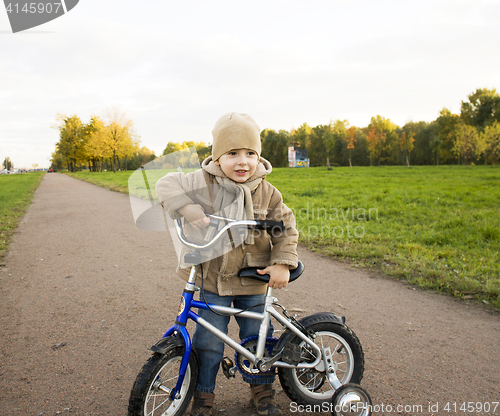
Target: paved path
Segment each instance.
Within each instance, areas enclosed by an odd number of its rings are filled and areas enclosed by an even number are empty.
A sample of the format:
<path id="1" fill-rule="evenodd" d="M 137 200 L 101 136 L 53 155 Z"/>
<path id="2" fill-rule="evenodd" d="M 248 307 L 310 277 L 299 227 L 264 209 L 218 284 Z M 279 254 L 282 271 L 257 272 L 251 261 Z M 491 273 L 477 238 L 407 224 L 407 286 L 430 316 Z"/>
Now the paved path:
<path id="1" fill-rule="evenodd" d="M 129 392 L 136 375 L 149 355 L 148 347 L 158 339 L 174 318 L 183 284 L 174 274 L 175 259 L 167 234 L 141 231 L 135 228 L 127 196 L 58 174 L 48 174 L 44 178 L 27 213 L 18 230 L 5 260 L 6 266 L 0 268 L 0 415 L 125 415 Z M 366 359 L 365 377 L 362 384 L 370 393 L 381 414 L 390 414 L 387 405 L 393 406 L 391 413 L 413 415 L 488 414 L 444 410 L 445 403 L 481 402 L 500 402 L 500 322 L 499 315 L 434 293 L 424 292 L 301 249 L 300 255 L 307 268 L 304 276 L 276 295 L 284 305 L 308 312 L 331 310 L 347 316 L 347 322 L 357 334 L 364 347 Z M 216 415 L 252 416 L 246 388 L 240 378 L 230 382 L 221 375 L 218 380 Z M 277 397 L 286 415 L 298 414 L 278 385 Z M 429 410 L 429 404 L 440 406 L 438 412 Z"/>

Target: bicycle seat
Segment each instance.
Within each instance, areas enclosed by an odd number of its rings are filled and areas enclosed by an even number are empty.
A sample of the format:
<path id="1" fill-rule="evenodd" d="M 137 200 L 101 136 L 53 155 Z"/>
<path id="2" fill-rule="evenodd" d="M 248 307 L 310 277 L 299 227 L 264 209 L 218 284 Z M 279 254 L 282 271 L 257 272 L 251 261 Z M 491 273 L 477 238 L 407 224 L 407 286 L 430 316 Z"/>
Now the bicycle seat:
<path id="1" fill-rule="evenodd" d="M 264 268 L 252 267 L 248 267 L 240 270 L 238 274 L 239 277 L 246 277 L 268 283 L 270 278 L 269 274 L 260 275 L 257 271 L 258 269 L 262 269 Z M 304 270 L 304 264 L 300 261 L 298 262 L 298 266 L 295 270 L 290 270 L 290 278 L 289 283 L 299 278 Z"/>

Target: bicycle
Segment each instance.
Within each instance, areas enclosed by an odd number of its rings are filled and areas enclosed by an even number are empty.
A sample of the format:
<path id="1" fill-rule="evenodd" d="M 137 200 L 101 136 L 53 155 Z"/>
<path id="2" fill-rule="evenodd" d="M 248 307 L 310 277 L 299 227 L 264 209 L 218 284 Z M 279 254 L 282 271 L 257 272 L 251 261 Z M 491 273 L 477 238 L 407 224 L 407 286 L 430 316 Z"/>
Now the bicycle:
<path id="1" fill-rule="evenodd" d="M 244 227 L 261 230 L 271 233 L 285 229 L 283 222 L 263 220 L 242 220 L 238 221 L 207 214 L 213 226 L 222 221 L 226 224 L 218 228 L 214 237 L 204 244 L 190 242 L 184 234 L 181 219 L 174 220 L 175 228 L 181 243 L 192 251 L 183 258 L 186 263 L 192 264 L 189 278 L 184 289 L 175 323 L 151 349 L 153 353 L 136 378 L 130 395 L 128 411 L 133 416 L 183 415 L 187 409 L 194 393 L 198 371 L 196 351 L 191 346 L 191 338 L 186 327 L 188 319 L 202 325 L 236 351 L 234 361 L 225 356 L 221 364 L 224 375 L 229 378 L 235 377 L 237 370 L 250 376 L 277 370 L 281 386 L 289 398 L 298 405 L 311 406 L 324 410 L 326 404 L 333 415 L 339 416 L 344 414 L 366 416 L 371 415 L 371 400 L 367 392 L 359 385 L 364 371 L 364 357 L 361 344 L 352 330 L 345 325 L 345 317 L 340 317 L 330 312 L 320 312 L 297 319 L 289 314 L 274 296 L 273 289 L 268 286 L 263 313 L 215 305 L 194 300 L 194 294 L 199 289 L 195 283 L 201 260 L 201 251 L 212 249 L 228 230 Z M 193 312 L 194 308 L 210 309 L 218 313 L 240 316 L 261 321 L 259 335 L 245 339 L 239 343 L 213 326 Z M 271 316 L 286 329 L 278 339 L 266 337 Z M 269 275 L 259 275 L 255 266 L 241 269 L 239 275 L 269 283 Z M 305 268 L 300 261 L 298 267 L 290 272 L 290 283 L 299 278 Z M 280 307 L 281 313 L 277 311 L 275 307 Z"/>

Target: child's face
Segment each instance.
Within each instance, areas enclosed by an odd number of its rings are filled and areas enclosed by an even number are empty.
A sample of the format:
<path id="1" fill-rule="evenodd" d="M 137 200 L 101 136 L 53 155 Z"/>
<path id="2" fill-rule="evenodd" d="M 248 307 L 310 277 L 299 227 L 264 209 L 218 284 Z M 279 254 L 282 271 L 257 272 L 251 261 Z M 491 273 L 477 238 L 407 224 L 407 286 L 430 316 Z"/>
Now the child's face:
<path id="1" fill-rule="evenodd" d="M 215 163 L 220 166 L 225 175 L 236 182 L 242 183 L 249 179 L 255 172 L 259 161 L 257 153 L 255 151 L 248 149 L 235 149 L 222 155 Z"/>

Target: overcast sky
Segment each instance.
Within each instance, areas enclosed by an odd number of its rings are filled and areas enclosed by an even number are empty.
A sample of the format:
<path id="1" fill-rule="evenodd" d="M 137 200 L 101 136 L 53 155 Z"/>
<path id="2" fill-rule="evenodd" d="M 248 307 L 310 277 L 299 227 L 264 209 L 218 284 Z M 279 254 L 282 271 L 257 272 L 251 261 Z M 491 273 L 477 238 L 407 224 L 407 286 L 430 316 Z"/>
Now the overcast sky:
<path id="1" fill-rule="evenodd" d="M 365 127 L 372 116 L 379 114 L 402 126 L 409 121 L 433 121 L 444 106 L 458 114 L 461 101 L 478 88 L 500 89 L 500 0 L 375 1 L 371 0 L 273 0 L 259 1 L 81 0 L 76 7 L 60 18 L 24 32 L 12 33 L 5 8 L 0 3 L 0 164 L 8 155 L 16 167 L 47 166 L 58 139 L 58 130 L 52 129 L 58 113 L 76 115 L 87 123 L 92 115 L 104 115 L 107 109 L 118 106 L 132 121 L 143 145 L 160 155 L 168 142 L 189 140 L 211 142 L 211 130 L 216 120 L 228 111 L 247 112 L 262 128 L 291 130 L 305 122 L 312 126 L 346 118 L 352 126 Z"/>

